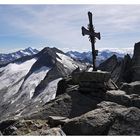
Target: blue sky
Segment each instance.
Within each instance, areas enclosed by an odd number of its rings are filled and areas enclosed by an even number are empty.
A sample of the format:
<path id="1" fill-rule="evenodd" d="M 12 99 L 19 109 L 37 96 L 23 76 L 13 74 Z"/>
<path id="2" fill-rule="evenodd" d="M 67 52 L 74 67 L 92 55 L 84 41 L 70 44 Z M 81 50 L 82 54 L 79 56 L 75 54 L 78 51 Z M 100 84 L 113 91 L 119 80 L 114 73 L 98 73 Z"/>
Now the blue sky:
<path id="1" fill-rule="evenodd" d="M 52 47 L 53 46 L 59 48 L 64 51 L 71 50 L 86 51 L 91 50 L 90 43 L 86 36 L 82 36 L 81 31 L 81 26 L 87 27 L 88 22 L 87 13 L 90 10 L 93 14 L 93 21 L 95 28 L 96 32 L 101 32 L 101 39 L 99 42 L 97 39 L 96 48 L 99 49 L 119 49 L 117 50 L 132 49 L 135 42 L 140 42 L 140 5 L 94 5 L 89 5 L 0 5 L 0 52 L 11 52 L 20 49 L 31 47 L 39 49 L 48 46 Z"/>

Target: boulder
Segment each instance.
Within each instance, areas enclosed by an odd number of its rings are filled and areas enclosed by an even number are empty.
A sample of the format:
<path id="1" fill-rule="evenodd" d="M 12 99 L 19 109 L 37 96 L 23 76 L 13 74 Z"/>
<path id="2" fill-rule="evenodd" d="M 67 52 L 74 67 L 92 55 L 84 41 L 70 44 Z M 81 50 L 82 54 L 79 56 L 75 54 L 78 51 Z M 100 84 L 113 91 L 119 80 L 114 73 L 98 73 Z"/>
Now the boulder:
<path id="1" fill-rule="evenodd" d="M 114 119 L 113 115 L 109 112 L 105 110 L 102 108 L 98 109 L 96 109 L 78 117 L 70 119 L 69 121 L 64 124 L 63 128 L 62 128 L 64 132 L 68 135 L 107 135 L 109 128 L 112 124 Z"/>
<path id="2" fill-rule="evenodd" d="M 127 108 L 127 107 L 120 105 L 116 103 L 112 102 L 103 101 L 97 105 L 98 108 L 82 115 L 78 117 L 73 118 L 67 121 L 62 128 L 64 132 L 68 135 L 140 135 L 140 109 L 139 109 L 135 107 L 131 107 Z"/>
<path id="3" fill-rule="evenodd" d="M 140 111 L 139 109 L 134 107 L 129 107 L 131 108 L 127 108 L 121 112 L 118 112 L 114 122 L 112 126 L 111 126 L 109 130 L 108 135 L 140 135 Z"/>
<path id="4" fill-rule="evenodd" d="M 134 81 L 136 82 L 127 83 L 123 83 L 121 87 L 119 88 L 124 91 L 128 94 L 131 95 L 132 94 L 136 94 L 140 95 L 140 81 Z"/>
<path id="5" fill-rule="evenodd" d="M 57 116 L 49 116 L 48 119 L 48 123 L 51 127 L 55 127 L 60 125 L 64 125 L 64 123 L 66 123 L 69 119 L 65 117 Z"/>
<path id="6" fill-rule="evenodd" d="M 124 91 L 118 90 L 109 90 L 111 91 L 107 91 L 105 96 L 105 100 L 117 103 L 123 105 L 130 106 L 131 104 L 131 100 L 130 96 L 125 93 Z"/>
<path id="7" fill-rule="evenodd" d="M 109 112 L 112 112 L 114 117 L 114 120 L 108 131 L 108 134 L 106 135 L 116 135 L 114 136 L 119 135 L 140 135 L 140 109 L 139 109 L 135 107 L 130 107 L 128 108 L 126 107 L 113 102 L 104 101 L 100 103 L 96 106 L 99 108 L 102 108 Z"/>
<path id="8" fill-rule="evenodd" d="M 109 90 L 111 91 L 107 91 L 105 95 L 105 100 L 108 101 L 114 102 L 120 104 L 120 105 L 124 105 L 128 107 L 132 107 L 132 106 L 140 108 L 140 96 L 136 94 L 127 95 L 126 92 L 125 92 L 121 90 Z"/>
<path id="9" fill-rule="evenodd" d="M 118 104 L 114 102 L 107 101 L 104 101 L 100 102 L 98 105 L 97 103 L 97 108 L 102 108 L 108 112 L 115 112 L 113 113 L 117 112 L 120 112 L 125 109 L 126 109 L 126 107 L 122 105 Z"/>
<path id="10" fill-rule="evenodd" d="M 67 77 L 66 77 L 59 81 L 58 84 L 57 89 L 56 96 L 63 94 L 67 91 L 66 90 L 73 88 L 71 87 L 76 87 L 73 85 L 75 85 L 73 81 L 71 76 Z"/>
<path id="11" fill-rule="evenodd" d="M 119 86 L 120 86 L 120 83 L 123 82 L 131 82 L 132 80 L 132 75 L 131 68 L 132 62 L 131 58 L 128 54 L 123 57 L 125 58 L 119 59 L 118 57 L 118 61 L 117 64 L 114 69 L 111 73 L 111 77 L 114 82 Z"/>

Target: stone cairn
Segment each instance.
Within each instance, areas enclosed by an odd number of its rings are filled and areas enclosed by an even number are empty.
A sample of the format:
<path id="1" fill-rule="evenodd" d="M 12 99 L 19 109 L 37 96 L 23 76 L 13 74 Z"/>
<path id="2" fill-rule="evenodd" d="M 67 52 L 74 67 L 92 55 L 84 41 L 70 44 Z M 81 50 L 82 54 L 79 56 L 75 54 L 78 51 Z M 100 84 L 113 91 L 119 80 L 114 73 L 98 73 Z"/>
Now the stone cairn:
<path id="1" fill-rule="evenodd" d="M 114 82 L 109 78 L 111 78 L 111 74 L 109 72 L 99 71 L 94 71 L 90 72 L 79 72 L 73 73 L 72 78 L 72 79 L 74 83 L 79 85 L 79 91 L 82 93 L 87 94 L 87 93 L 97 97 L 103 98 L 105 93 L 106 93 L 107 90 L 117 90 L 118 88 Z"/>

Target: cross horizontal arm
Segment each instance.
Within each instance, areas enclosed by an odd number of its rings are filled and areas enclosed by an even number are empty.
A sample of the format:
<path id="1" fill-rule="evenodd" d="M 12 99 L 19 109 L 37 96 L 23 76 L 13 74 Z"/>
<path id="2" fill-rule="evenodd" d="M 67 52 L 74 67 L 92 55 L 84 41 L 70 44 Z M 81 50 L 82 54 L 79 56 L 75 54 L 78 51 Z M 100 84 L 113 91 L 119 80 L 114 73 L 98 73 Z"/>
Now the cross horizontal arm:
<path id="1" fill-rule="evenodd" d="M 101 36 L 100 38 L 100 33 L 92 32 L 88 30 L 84 27 L 82 25 L 82 34 L 83 36 L 86 35 L 92 36 L 98 38 L 100 41 Z"/>

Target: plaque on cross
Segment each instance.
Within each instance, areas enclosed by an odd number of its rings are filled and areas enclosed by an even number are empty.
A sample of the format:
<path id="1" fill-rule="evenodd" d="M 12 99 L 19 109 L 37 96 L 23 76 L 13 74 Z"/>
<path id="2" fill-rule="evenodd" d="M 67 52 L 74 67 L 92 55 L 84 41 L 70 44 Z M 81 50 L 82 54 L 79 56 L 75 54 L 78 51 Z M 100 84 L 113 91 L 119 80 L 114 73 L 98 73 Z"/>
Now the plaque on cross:
<path id="1" fill-rule="evenodd" d="M 88 35 L 89 37 L 89 39 L 91 43 L 92 51 L 92 55 L 93 67 L 93 71 L 94 71 L 98 70 L 96 68 L 96 57 L 98 54 L 98 50 L 95 50 L 95 45 L 96 39 L 97 37 L 100 41 L 101 37 L 100 36 L 100 32 L 98 33 L 96 33 L 94 27 L 92 23 L 92 13 L 90 12 L 88 12 L 88 16 L 89 20 L 88 29 L 86 29 L 86 28 L 82 26 L 81 30 L 82 28 L 82 35 L 85 36 L 83 35 Z"/>

